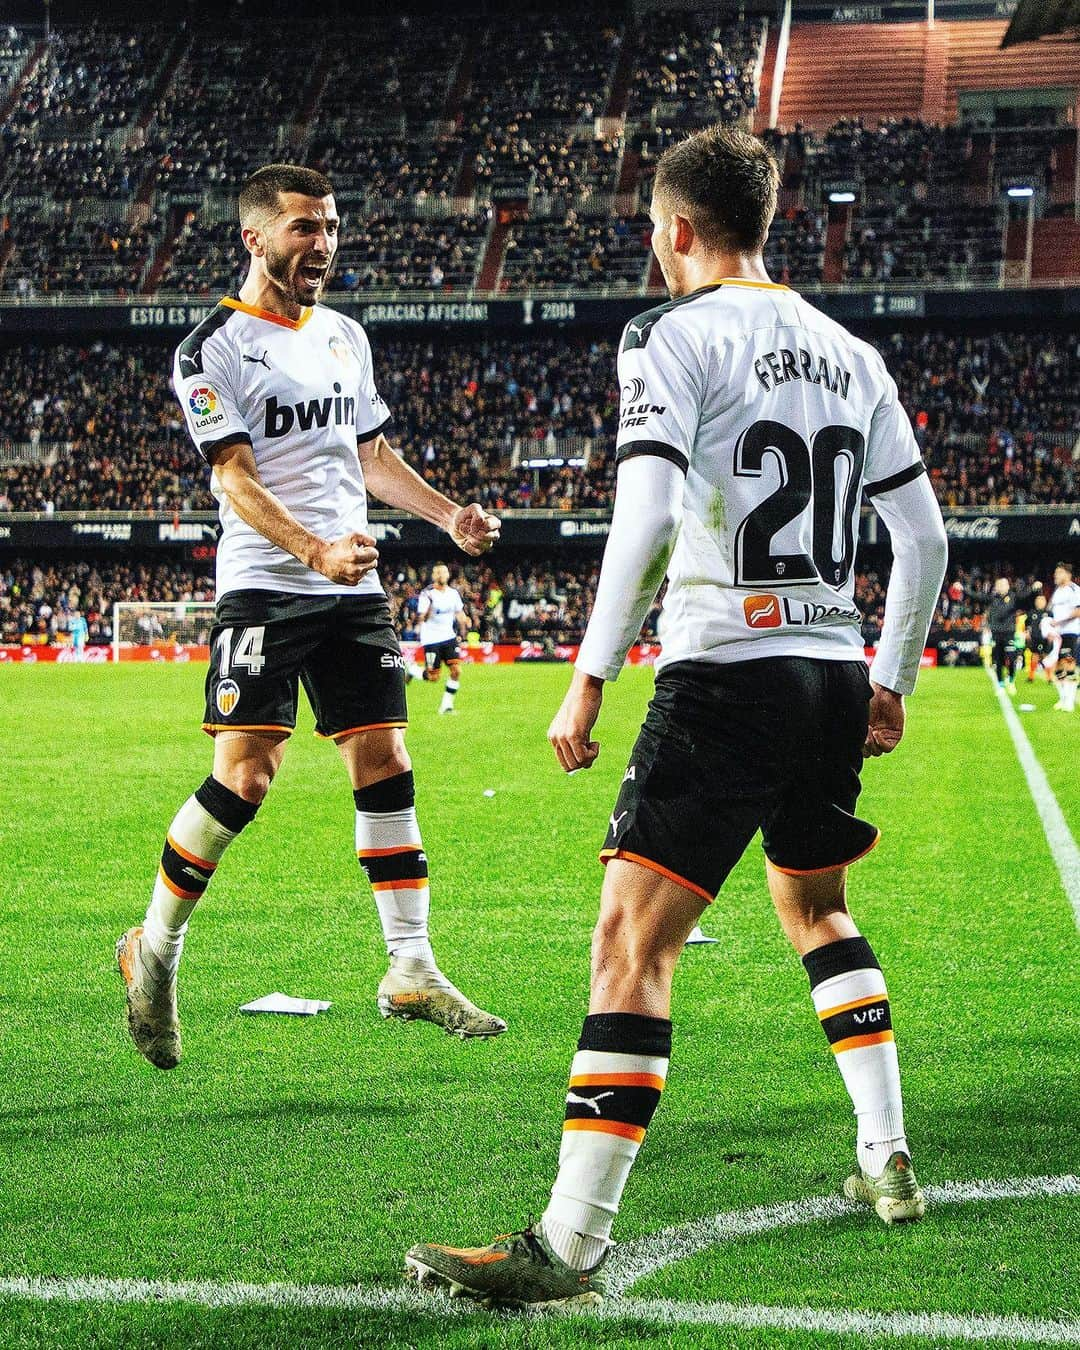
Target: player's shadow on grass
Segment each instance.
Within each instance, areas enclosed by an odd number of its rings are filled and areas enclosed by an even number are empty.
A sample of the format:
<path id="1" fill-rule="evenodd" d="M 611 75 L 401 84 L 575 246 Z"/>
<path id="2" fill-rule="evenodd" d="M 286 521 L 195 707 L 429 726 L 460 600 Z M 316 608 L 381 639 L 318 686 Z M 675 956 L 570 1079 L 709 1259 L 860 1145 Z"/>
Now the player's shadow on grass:
<path id="1" fill-rule="evenodd" d="M 0 1142 L 24 1140 L 35 1122 L 56 1127 L 43 1132 L 58 1134 L 77 1128 L 79 1137 L 104 1137 L 135 1132 L 146 1133 L 152 1121 L 154 1129 L 199 1125 L 205 1129 L 221 1124 L 235 1125 L 249 1122 L 265 1126 L 288 1122 L 341 1118 L 347 1124 L 413 1114 L 407 1103 L 374 1102 L 363 1105 L 353 1101 L 305 1101 L 292 1099 L 229 1110 L 184 1110 L 174 1114 L 163 1108 L 160 1101 L 147 1100 L 146 1111 L 131 1115 L 131 1097 L 115 1102 L 87 1101 L 54 1106 L 22 1107 L 0 1112 Z M 125 1111 L 124 1119 L 110 1119 L 102 1114 L 112 1109 Z M 83 1121 L 71 1120 L 63 1127 L 58 1123 L 68 1117 L 84 1116 L 90 1117 Z"/>

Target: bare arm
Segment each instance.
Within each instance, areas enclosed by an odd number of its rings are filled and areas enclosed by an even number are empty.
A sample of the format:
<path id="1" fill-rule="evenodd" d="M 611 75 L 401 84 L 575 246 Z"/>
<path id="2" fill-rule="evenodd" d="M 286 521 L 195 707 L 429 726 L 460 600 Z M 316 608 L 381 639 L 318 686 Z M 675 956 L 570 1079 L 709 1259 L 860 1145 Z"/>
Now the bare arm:
<path id="1" fill-rule="evenodd" d="M 219 450 L 212 471 L 235 512 L 245 523 L 308 567 L 338 584 L 355 585 L 377 565 L 378 555 L 373 538 L 355 532 L 333 542 L 325 540 L 306 529 L 260 481 L 251 443 L 237 441 Z"/>
<path id="2" fill-rule="evenodd" d="M 499 537 L 500 522 L 476 503 L 460 507 L 430 485 L 395 453 L 382 434 L 372 440 L 359 444 L 358 449 L 366 484 L 372 494 L 387 505 L 405 510 L 446 531 L 463 552 L 476 556 L 490 549 Z"/>

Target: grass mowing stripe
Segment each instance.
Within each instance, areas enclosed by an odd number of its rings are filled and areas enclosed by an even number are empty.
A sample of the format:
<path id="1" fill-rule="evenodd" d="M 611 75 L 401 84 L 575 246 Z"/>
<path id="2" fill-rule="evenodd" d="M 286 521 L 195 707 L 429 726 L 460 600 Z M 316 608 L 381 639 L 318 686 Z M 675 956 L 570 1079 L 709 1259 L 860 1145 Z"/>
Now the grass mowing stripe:
<path id="1" fill-rule="evenodd" d="M 1037 811 L 1065 892 L 1072 906 L 1076 924 L 1080 929 L 1080 852 L 1055 795 L 1006 692 L 997 684 L 992 672 L 987 671 L 993 685 Z"/>
<path id="2" fill-rule="evenodd" d="M 862 1207 L 838 1196 L 821 1196 L 733 1212 L 722 1213 L 684 1225 L 675 1226 L 615 1249 L 610 1260 L 609 1277 L 613 1290 L 628 1289 L 647 1276 L 718 1243 L 803 1224 L 833 1220 L 846 1214 L 863 1213 Z M 928 1204 L 949 1204 L 978 1201 L 1069 1195 L 1080 1196 L 1080 1178 L 1071 1175 L 1052 1177 L 1015 1178 L 968 1183 L 952 1182 L 924 1188 Z"/>

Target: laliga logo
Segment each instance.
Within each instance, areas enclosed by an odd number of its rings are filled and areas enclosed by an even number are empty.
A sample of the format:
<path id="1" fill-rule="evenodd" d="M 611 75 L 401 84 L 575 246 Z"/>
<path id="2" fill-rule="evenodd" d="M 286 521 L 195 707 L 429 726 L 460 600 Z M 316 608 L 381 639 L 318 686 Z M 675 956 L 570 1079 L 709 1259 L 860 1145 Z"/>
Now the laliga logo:
<path id="1" fill-rule="evenodd" d="M 189 405 L 192 411 L 196 416 L 203 417 L 212 414 L 216 411 L 217 400 L 214 391 L 207 387 L 198 387 L 189 392 Z"/>
<path id="2" fill-rule="evenodd" d="M 778 598 L 770 593 L 764 595 L 748 596 L 743 600 L 744 615 L 747 625 L 752 629 L 774 628 L 780 626 L 782 622 Z"/>
<path id="3" fill-rule="evenodd" d="M 642 400 L 645 394 L 645 382 L 641 379 L 636 377 L 623 387 L 622 392 L 623 399 L 629 404 L 637 403 Z"/>
<path id="4" fill-rule="evenodd" d="M 234 680 L 226 678 L 218 683 L 215 696 L 215 702 L 220 715 L 228 717 L 237 705 L 240 695 L 240 689 Z"/>

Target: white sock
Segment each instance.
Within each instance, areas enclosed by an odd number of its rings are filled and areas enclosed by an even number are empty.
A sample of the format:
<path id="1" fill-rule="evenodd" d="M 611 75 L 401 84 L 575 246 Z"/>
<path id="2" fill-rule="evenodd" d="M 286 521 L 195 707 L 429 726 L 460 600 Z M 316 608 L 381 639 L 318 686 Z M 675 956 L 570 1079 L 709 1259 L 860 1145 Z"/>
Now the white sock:
<path id="1" fill-rule="evenodd" d="M 372 812 L 356 810 L 356 845 L 358 858 L 371 884 L 388 954 L 435 963 L 428 933 L 430 901 L 427 864 L 414 806 L 396 811 Z"/>

